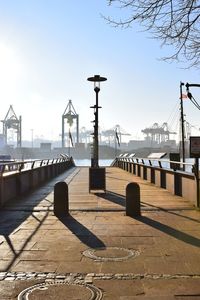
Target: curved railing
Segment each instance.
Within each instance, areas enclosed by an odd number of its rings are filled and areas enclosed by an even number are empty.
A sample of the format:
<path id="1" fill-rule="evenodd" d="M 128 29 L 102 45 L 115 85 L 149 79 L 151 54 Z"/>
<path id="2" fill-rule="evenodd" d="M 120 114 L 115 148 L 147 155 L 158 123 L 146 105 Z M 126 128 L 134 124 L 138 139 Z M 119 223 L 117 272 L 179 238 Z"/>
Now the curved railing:
<path id="1" fill-rule="evenodd" d="M 133 174 L 142 178 L 159 187 L 164 188 L 176 195 L 184 197 L 193 203 L 194 205 L 199 206 L 198 186 L 199 186 L 198 178 L 197 174 L 196 165 L 191 163 L 185 163 L 177 161 L 171 161 L 164 159 L 142 158 L 131 157 L 125 156 L 127 157 L 118 157 L 113 161 L 112 166 L 118 167 Z"/>
<path id="2" fill-rule="evenodd" d="M 0 163 L 0 206 L 4 205 L 8 201 L 20 196 L 26 193 L 57 176 L 62 173 L 75 166 L 73 158 L 64 155 L 59 158 L 53 159 L 29 160 L 25 161 L 3 162 Z"/>
<path id="3" fill-rule="evenodd" d="M 175 171 L 178 170 L 190 173 L 194 173 L 195 168 L 195 164 L 194 163 L 186 162 L 175 161 L 171 161 L 167 159 L 162 159 L 148 158 L 144 158 L 132 157 L 126 156 L 128 157 L 116 157 L 112 164 L 114 166 L 120 162 L 140 163 L 144 165 L 157 167 L 162 168 L 170 169 Z"/>
<path id="4" fill-rule="evenodd" d="M 15 172 L 19 172 L 36 168 L 49 165 L 56 164 L 58 163 L 71 161 L 74 158 L 66 156 L 63 156 L 59 158 L 47 159 L 42 159 L 30 160 L 14 161 L 8 162 L 10 161 L 3 162 L 5 161 L 0 162 L 0 174 L 2 175 L 6 173 Z"/>

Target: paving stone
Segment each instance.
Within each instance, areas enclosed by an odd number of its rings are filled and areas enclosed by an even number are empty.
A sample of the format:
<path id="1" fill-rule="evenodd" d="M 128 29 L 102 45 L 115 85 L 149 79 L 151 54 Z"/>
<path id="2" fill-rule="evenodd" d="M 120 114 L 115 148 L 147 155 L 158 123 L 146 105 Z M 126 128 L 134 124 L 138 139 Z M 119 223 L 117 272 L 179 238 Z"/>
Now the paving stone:
<path id="1" fill-rule="evenodd" d="M 127 172 L 114 168 L 109 168 L 106 175 L 107 187 L 106 193 L 88 193 L 88 168 L 75 168 L 74 176 L 69 186 L 70 210 L 70 216 L 56 217 L 53 212 L 49 210 L 53 203 L 53 190 L 55 183 L 59 180 L 68 180 L 65 174 L 37 190 L 33 194 L 13 202 L 6 211 L 0 211 L 0 280 L 1 300 L 14 300 L 22 290 L 35 284 L 41 282 L 51 283 L 56 280 L 62 283 L 67 281 L 70 286 L 70 294 L 73 290 L 73 284 L 91 284 L 103 291 L 103 299 L 127 300 L 132 299 L 148 300 L 157 299 L 198 299 L 200 292 L 200 251 L 200 212 L 194 210 L 191 204 L 181 197 L 175 196 Z M 141 187 L 142 215 L 139 219 L 125 216 L 125 189 L 127 184 L 133 181 L 137 182 Z M 83 255 L 84 250 L 94 250 L 101 257 L 103 247 L 111 247 L 126 248 L 132 250 L 139 250 L 140 254 L 134 258 L 129 258 L 125 261 L 118 261 L 115 256 L 113 261 L 95 261 Z M 50 290 L 59 297 L 57 288 Z M 115 254 L 119 254 L 116 249 Z"/>

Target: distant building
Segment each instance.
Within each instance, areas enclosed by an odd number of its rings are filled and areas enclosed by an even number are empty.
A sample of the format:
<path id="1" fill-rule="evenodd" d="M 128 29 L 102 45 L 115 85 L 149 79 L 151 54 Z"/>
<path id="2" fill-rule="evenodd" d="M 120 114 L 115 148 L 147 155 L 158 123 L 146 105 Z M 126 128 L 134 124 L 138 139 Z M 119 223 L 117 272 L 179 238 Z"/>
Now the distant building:
<path id="1" fill-rule="evenodd" d="M 176 146 L 176 140 L 168 140 L 164 142 L 161 142 L 160 144 L 161 148 L 163 145 L 164 147 L 169 146 L 169 147 L 176 148 L 177 144 Z"/>
<path id="2" fill-rule="evenodd" d="M 154 141 L 150 140 L 130 140 L 128 144 L 128 149 L 136 149 L 143 148 L 147 147 L 156 148 L 158 147 L 158 143 Z"/>
<path id="3" fill-rule="evenodd" d="M 40 149 L 44 151 L 51 151 L 51 143 L 40 143 Z"/>

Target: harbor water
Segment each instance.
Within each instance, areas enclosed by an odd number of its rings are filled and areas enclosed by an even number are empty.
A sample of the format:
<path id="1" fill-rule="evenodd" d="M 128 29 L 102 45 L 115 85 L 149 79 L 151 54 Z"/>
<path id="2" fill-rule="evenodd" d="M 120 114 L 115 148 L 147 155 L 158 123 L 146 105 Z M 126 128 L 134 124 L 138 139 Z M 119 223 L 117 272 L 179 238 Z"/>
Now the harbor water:
<path id="1" fill-rule="evenodd" d="M 89 159 L 74 159 L 76 166 L 91 166 L 91 160 Z M 192 166 L 195 162 L 194 159 L 188 158 L 186 160 L 187 165 L 185 167 L 185 171 L 191 173 L 192 171 Z M 99 161 L 99 165 L 102 166 L 110 166 L 114 160 L 115 159 L 100 159 Z M 170 168 L 169 160 L 165 159 L 162 159 L 160 160 L 163 168 L 171 169 Z M 152 160 L 152 165 L 156 167 L 159 167 L 158 160 L 154 160 L 153 162 Z M 149 164 L 148 159 L 144 159 L 144 160 L 147 165 Z"/>
<path id="2" fill-rule="evenodd" d="M 78 166 L 91 166 L 91 160 L 89 159 L 74 159 L 74 161 L 77 167 Z M 99 161 L 99 165 L 103 167 L 104 166 L 110 166 L 111 164 L 114 160 L 112 159 L 100 159 Z"/>

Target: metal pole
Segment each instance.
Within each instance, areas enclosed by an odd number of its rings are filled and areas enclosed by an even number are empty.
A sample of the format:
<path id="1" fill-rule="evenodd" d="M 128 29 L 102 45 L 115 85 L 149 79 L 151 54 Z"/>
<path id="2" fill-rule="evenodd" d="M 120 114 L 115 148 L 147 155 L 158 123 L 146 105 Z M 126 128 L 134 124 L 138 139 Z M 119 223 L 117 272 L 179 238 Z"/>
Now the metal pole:
<path id="1" fill-rule="evenodd" d="M 64 114 L 62 117 L 62 147 L 63 149 L 65 145 L 64 138 L 65 138 L 64 135 Z"/>
<path id="2" fill-rule="evenodd" d="M 185 84 L 181 82 L 180 83 L 180 101 L 181 117 L 181 136 L 182 152 L 182 161 L 184 164 L 185 160 L 185 137 L 184 126 L 184 122 L 183 105 L 182 88 L 182 86 Z M 182 168 L 184 172 L 185 170 L 185 166 L 183 163 L 183 167 Z"/>
<path id="3" fill-rule="evenodd" d="M 70 158 L 70 128 L 69 130 L 68 143 L 68 154 Z"/>
<path id="4" fill-rule="evenodd" d="M 98 94 L 100 90 L 100 82 L 105 81 L 108 79 L 104 77 L 102 77 L 99 75 L 94 75 L 94 77 L 90 77 L 86 80 L 94 82 L 94 90 L 96 94 L 96 105 L 90 107 L 95 109 L 94 113 L 95 117 L 94 123 L 94 132 L 93 137 L 94 135 L 93 146 L 93 157 L 91 160 L 91 167 L 99 168 L 99 151 L 98 132 L 98 108 L 100 108 L 98 105 Z"/>
<path id="5" fill-rule="evenodd" d="M 200 196 L 199 181 L 199 158 L 195 158 L 195 164 L 196 174 L 196 178 L 197 190 L 196 188 L 197 196 L 197 206 L 199 209 L 200 205 L 200 201 L 199 196 Z"/>
<path id="6" fill-rule="evenodd" d="M 115 158 L 116 160 L 117 152 L 117 146 L 116 135 L 116 131 L 115 133 L 115 141 L 114 139 L 115 143 Z"/>
<path id="7" fill-rule="evenodd" d="M 79 144 L 79 116 L 78 114 L 76 118 L 77 124 L 77 144 Z"/>
<path id="8" fill-rule="evenodd" d="M 22 145 L 22 118 L 23 117 L 19 116 L 19 145 L 18 145 L 21 149 Z"/>
<path id="9" fill-rule="evenodd" d="M 95 113 L 95 117 L 94 134 L 94 167 L 99 167 L 98 158 L 99 158 L 98 139 L 98 96 L 99 88 L 95 88 L 96 98 Z"/>

